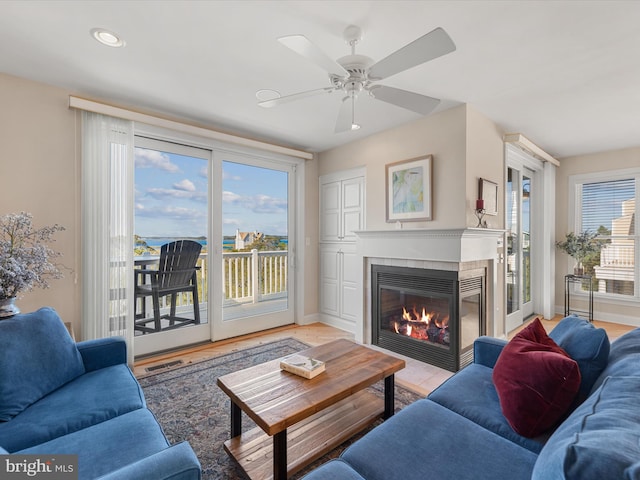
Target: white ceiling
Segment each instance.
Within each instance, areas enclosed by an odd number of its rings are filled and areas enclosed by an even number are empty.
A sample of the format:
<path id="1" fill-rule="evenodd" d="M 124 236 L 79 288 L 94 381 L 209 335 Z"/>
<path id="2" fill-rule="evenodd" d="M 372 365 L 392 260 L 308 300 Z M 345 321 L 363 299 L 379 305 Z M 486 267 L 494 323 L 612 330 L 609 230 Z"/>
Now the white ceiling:
<path id="1" fill-rule="evenodd" d="M 325 72 L 276 41 L 279 36 L 302 33 L 334 59 L 350 53 L 342 37 L 344 28 L 352 23 L 361 27 L 365 35 L 356 52 L 378 60 L 437 27 L 444 28 L 456 44 L 457 51 L 386 79 L 380 83 L 443 99 L 437 112 L 466 102 L 496 122 L 505 132 L 521 132 L 553 156 L 560 157 L 640 145 L 640 1 L 309 1 L 4 1 L 0 1 L 0 72 L 67 88 L 73 93 L 196 121 L 226 131 L 312 151 L 325 150 L 419 118 L 417 114 L 368 98 L 358 103 L 357 120 L 363 127 L 358 132 L 333 133 L 342 95 L 338 93 L 308 98 L 267 110 L 258 106 L 255 94 L 260 89 L 274 89 L 286 95 L 331 85 Z M 93 27 L 105 27 L 123 36 L 127 47 L 116 49 L 99 45 L 88 33 Z"/>

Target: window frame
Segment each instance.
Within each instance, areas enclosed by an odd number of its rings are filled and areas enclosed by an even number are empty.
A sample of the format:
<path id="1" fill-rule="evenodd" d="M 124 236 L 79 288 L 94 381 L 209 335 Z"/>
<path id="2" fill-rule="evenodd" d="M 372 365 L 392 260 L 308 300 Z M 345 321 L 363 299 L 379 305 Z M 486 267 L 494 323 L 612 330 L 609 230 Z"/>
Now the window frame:
<path id="1" fill-rule="evenodd" d="M 637 199 L 640 192 L 640 168 L 630 168 L 608 171 L 569 175 L 568 231 L 580 232 L 582 228 L 582 211 L 580 207 L 582 203 L 582 185 L 590 183 L 625 180 L 633 178 L 635 182 L 635 198 Z M 626 304 L 637 306 L 640 302 L 640 247 L 640 229 L 636 228 L 635 234 L 630 237 L 634 239 L 634 294 L 630 295 L 602 292 L 598 291 L 597 285 L 594 286 L 594 296 L 605 303 Z M 635 210 L 636 220 L 640 211 L 640 203 L 636 201 Z M 574 293 L 587 297 L 587 292 L 578 290 Z M 572 273 L 567 266 L 567 274 Z"/>

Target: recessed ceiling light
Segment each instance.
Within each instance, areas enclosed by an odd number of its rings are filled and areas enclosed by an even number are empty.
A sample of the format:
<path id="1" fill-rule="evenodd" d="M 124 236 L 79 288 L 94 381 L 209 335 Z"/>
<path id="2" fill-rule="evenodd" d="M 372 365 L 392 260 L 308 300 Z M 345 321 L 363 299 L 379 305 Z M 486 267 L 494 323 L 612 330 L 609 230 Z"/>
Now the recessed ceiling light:
<path id="1" fill-rule="evenodd" d="M 112 32 L 102 28 L 93 28 L 90 32 L 93 37 L 99 42 L 105 45 L 112 47 L 125 47 L 125 41 L 121 39 L 118 35 Z"/>
<path id="2" fill-rule="evenodd" d="M 269 89 L 262 89 L 256 92 L 256 97 L 260 102 L 266 101 L 273 100 L 281 97 L 281 94 L 277 91 Z"/>

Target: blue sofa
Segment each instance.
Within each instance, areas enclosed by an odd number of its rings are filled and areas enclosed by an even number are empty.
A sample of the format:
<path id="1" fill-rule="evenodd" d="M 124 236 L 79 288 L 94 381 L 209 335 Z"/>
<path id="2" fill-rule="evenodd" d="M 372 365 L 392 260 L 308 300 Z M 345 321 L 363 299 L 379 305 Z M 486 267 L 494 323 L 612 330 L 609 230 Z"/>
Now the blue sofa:
<path id="1" fill-rule="evenodd" d="M 580 389 L 573 404 L 555 427 L 533 438 L 521 436 L 511 426 L 502 413 L 499 395 L 493 380 L 493 372 L 508 342 L 483 336 L 474 343 L 474 363 L 455 374 L 427 397 L 410 405 L 347 448 L 340 457 L 325 464 L 305 476 L 305 480 L 381 480 L 468 479 L 549 480 L 560 479 L 583 480 L 640 480 L 640 329 L 633 330 L 610 344 L 605 332 L 585 320 L 573 316 L 563 319 L 549 335 L 577 363 L 581 373 Z M 526 367 L 521 374 L 526 376 Z"/>
<path id="2" fill-rule="evenodd" d="M 0 454 L 78 455 L 78 479 L 147 479 L 198 480 L 201 476 L 200 464 L 189 444 L 185 442 L 171 446 L 154 416 L 146 407 L 142 390 L 126 363 L 126 344 L 121 338 L 109 338 L 75 343 L 55 311 L 49 307 L 0 321 Z"/>

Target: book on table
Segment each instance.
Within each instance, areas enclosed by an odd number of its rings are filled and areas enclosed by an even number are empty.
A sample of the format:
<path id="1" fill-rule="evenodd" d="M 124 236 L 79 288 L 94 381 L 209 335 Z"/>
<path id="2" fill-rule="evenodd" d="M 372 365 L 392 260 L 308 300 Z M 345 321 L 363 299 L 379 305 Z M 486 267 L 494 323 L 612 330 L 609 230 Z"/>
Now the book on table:
<path id="1" fill-rule="evenodd" d="M 294 354 L 281 359 L 280 366 L 281 369 L 308 379 L 314 378 L 316 376 L 325 371 L 325 362 L 299 354 Z"/>

